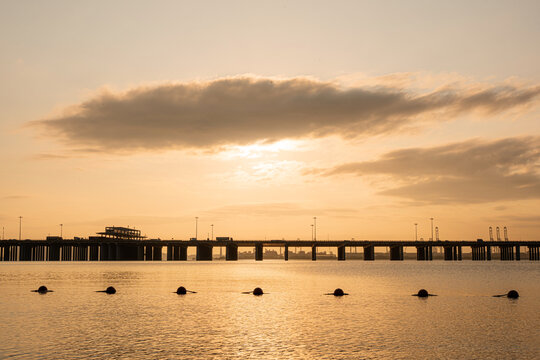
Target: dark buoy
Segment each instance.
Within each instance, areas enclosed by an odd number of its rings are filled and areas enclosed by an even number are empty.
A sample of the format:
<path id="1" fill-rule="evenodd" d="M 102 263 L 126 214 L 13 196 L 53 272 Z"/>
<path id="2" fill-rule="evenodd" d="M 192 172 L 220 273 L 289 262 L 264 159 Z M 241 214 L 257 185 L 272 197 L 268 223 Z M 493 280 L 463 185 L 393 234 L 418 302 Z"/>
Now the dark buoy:
<path id="1" fill-rule="evenodd" d="M 263 290 L 260 288 L 258 287 L 254 289 L 252 293 L 254 294 L 252 295 L 258 296 L 263 295 Z"/>
<path id="2" fill-rule="evenodd" d="M 185 295 L 187 292 L 186 288 L 182 286 L 178 287 L 178 288 L 176 292 L 179 295 Z"/>
<path id="3" fill-rule="evenodd" d="M 43 285 L 41 286 L 36 290 L 32 290 L 32 292 L 36 292 L 40 294 L 46 294 L 48 292 L 53 292 L 53 291 L 48 289 L 46 286 Z"/>
<path id="4" fill-rule="evenodd" d="M 105 290 L 97 291 L 95 292 L 101 292 L 109 294 L 114 294 L 116 293 L 116 289 L 114 287 L 110 286 Z"/>
<path id="5" fill-rule="evenodd" d="M 340 288 L 336 288 L 333 293 L 328 293 L 323 295 L 332 295 L 338 297 L 339 297 L 346 295 L 350 295 L 346 293 Z"/>
<path id="6" fill-rule="evenodd" d="M 416 296 L 421 298 L 425 298 L 431 296 L 436 296 L 438 295 L 430 294 L 429 294 L 427 290 L 423 289 L 421 289 L 416 293 L 418 294 L 414 294 L 411 296 Z"/>
<path id="7" fill-rule="evenodd" d="M 519 293 L 515 290 L 511 290 L 507 293 L 507 297 L 513 299 L 517 299 L 519 297 Z"/>
<path id="8" fill-rule="evenodd" d="M 340 288 L 338 288 L 334 290 L 333 295 L 336 296 L 342 296 L 344 295 L 344 291 Z"/>

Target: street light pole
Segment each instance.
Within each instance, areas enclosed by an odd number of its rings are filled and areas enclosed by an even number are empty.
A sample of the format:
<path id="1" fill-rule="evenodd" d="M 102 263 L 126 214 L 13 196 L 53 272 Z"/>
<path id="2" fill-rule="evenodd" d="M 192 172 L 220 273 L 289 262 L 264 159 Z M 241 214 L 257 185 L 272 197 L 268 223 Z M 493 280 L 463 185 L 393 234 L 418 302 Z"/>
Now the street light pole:
<path id="1" fill-rule="evenodd" d="M 22 216 L 19 216 L 19 241 L 21 240 L 22 226 Z"/>
<path id="2" fill-rule="evenodd" d="M 316 217 L 312 218 L 314 219 L 314 233 L 313 240 L 316 241 L 316 232 L 317 228 L 316 221 L 317 218 Z"/>
<path id="3" fill-rule="evenodd" d="M 311 224 L 311 239 L 313 242 L 314 238 L 314 226 L 315 225 Z"/>
<path id="4" fill-rule="evenodd" d="M 195 240 L 199 239 L 198 238 L 198 217 L 195 217 L 196 223 L 196 229 Z"/>
<path id="5" fill-rule="evenodd" d="M 417 227 L 418 223 L 413 224 L 415 225 L 415 241 L 418 241 L 417 234 Z"/>
<path id="6" fill-rule="evenodd" d="M 431 241 L 434 241 L 433 232 L 433 222 L 434 218 L 432 217 L 430 218 L 431 222 Z"/>
<path id="7" fill-rule="evenodd" d="M 61 233 L 60 234 L 61 239 L 63 236 L 63 224 L 59 224 L 60 226 Z"/>
<path id="8" fill-rule="evenodd" d="M 214 240 L 214 226 L 215 225 L 211 224 L 211 235 L 212 235 L 211 239 Z"/>

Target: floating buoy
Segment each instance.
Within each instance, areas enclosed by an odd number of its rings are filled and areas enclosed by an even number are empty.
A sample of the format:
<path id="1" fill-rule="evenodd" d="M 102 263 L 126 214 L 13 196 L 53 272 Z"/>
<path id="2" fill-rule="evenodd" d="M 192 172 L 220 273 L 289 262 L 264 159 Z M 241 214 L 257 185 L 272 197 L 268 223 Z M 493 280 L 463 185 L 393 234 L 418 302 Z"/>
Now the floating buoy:
<path id="1" fill-rule="evenodd" d="M 515 290 L 511 290 L 507 293 L 507 297 L 513 299 L 517 299 L 519 297 L 519 293 Z"/>
<path id="2" fill-rule="evenodd" d="M 507 294 L 495 295 L 493 297 L 506 297 L 511 299 L 515 299 L 519 298 L 519 293 L 515 290 L 510 290 Z"/>
<path id="3" fill-rule="evenodd" d="M 257 287 L 253 290 L 252 294 L 253 292 L 253 295 L 258 296 L 264 295 L 263 294 L 263 290 L 261 288 Z"/>
<path id="4" fill-rule="evenodd" d="M 185 295 L 187 292 L 186 288 L 182 286 L 178 287 L 178 288 L 176 292 L 179 295 Z"/>
<path id="5" fill-rule="evenodd" d="M 45 286 L 44 285 L 40 286 L 37 290 L 32 290 L 32 292 L 36 292 L 42 294 L 44 294 L 48 292 L 54 292 L 51 290 L 47 290 L 49 289 Z"/>
<path id="6" fill-rule="evenodd" d="M 105 290 L 97 291 L 95 292 L 101 292 L 109 294 L 114 294 L 116 293 L 116 289 L 114 287 L 110 286 Z"/>
<path id="7" fill-rule="evenodd" d="M 332 295 L 338 297 L 339 297 L 346 295 L 350 295 L 346 293 L 340 288 L 336 288 L 333 293 L 328 293 L 324 295 Z"/>
<path id="8" fill-rule="evenodd" d="M 344 295 L 344 291 L 340 288 L 338 288 L 334 290 L 333 295 L 336 296 L 342 296 Z"/>
<path id="9" fill-rule="evenodd" d="M 411 296 L 416 296 L 421 298 L 425 298 L 431 296 L 436 296 L 438 295 L 430 294 L 429 294 L 427 290 L 423 289 L 421 289 L 416 293 L 418 294 L 414 294 Z"/>

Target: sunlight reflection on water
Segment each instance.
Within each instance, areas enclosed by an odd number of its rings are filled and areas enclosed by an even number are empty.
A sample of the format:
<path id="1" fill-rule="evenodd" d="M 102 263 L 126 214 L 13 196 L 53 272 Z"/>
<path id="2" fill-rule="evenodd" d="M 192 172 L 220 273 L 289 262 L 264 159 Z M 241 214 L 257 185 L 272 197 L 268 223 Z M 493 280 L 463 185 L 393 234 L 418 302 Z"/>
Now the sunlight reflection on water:
<path id="1" fill-rule="evenodd" d="M 193 262 L 177 263 L 4 263 L 0 264 L 0 358 L 113 358 L 132 359 L 155 358 L 250 358 L 264 359 L 287 358 L 533 358 L 540 353 L 540 268 L 537 263 L 497 263 L 392 262 L 266 261 L 257 263 L 252 261 L 199 263 Z M 522 297 L 516 301 L 491 296 L 515 288 Z M 421 299 L 409 295 L 423 287 L 440 296 Z M 322 295 L 332 291 L 339 286 L 351 295 L 340 298 Z M 56 292 L 41 295 L 29 292 L 43 283 Z M 265 295 L 258 297 L 241 293 L 257 286 L 263 287 Z M 180 284 L 199 293 L 179 296 L 174 293 Z M 118 292 L 114 295 L 94 292 L 114 285 Z"/>

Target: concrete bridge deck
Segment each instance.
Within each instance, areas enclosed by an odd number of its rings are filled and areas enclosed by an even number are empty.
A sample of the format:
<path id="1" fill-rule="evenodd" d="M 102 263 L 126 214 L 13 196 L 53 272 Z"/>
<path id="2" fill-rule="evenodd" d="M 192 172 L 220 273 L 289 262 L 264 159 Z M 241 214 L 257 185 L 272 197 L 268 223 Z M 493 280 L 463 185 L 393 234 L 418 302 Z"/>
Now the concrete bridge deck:
<path id="1" fill-rule="evenodd" d="M 346 249 L 363 247 L 363 260 L 375 260 L 375 248 L 389 248 L 389 260 L 404 260 L 404 247 L 416 247 L 417 260 L 433 260 L 433 247 L 443 248 L 443 260 L 463 260 L 463 247 L 470 247 L 472 260 L 492 260 L 492 251 L 497 248 L 500 260 L 521 260 L 522 250 L 528 252 L 528 260 L 540 260 L 540 241 L 471 241 L 467 240 L 449 241 L 374 240 L 323 240 L 319 241 L 297 240 L 156 240 L 121 240 L 104 238 L 88 240 L 83 239 L 65 240 L 0 240 L 0 261 L 110 261 L 135 260 L 158 261 L 162 260 L 163 248 L 166 248 L 166 259 L 170 261 L 187 260 L 188 247 L 196 247 L 196 260 L 205 261 L 213 260 L 213 247 L 223 247 L 226 251 L 226 260 L 233 261 L 238 259 L 238 248 L 245 247 L 254 248 L 254 260 L 263 260 L 265 247 L 284 248 L 283 260 L 289 260 L 289 247 L 311 248 L 311 259 L 317 261 L 317 248 L 325 248 L 332 247 L 337 249 L 337 260 L 346 260 Z"/>

